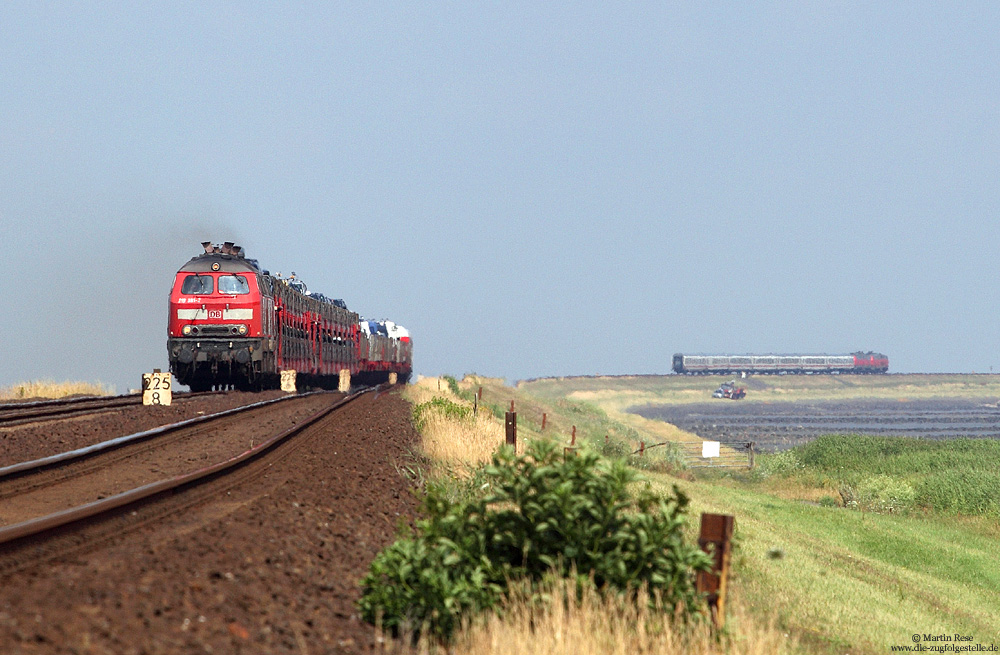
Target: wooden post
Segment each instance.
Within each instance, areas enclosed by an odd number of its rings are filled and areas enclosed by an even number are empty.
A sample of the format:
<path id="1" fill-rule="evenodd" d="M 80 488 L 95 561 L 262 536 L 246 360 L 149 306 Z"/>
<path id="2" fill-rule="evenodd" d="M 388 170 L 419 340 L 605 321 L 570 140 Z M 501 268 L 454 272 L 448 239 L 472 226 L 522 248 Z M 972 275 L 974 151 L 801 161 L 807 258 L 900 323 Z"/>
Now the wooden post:
<path id="1" fill-rule="evenodd" d="M 477 396 L 478 399 L 481 400 L 483 391 L 483 389 L 481 385 L 478 389 Z"/>
<path id="2" fill-rule="evenodd" d="M 576 440 L 576 425 L 572 426 L 571 442 L 571 446 L 575 446 Z"/>
<path id="3" fill-rule="evenodd" d="M 748 456 L 748 467 L 751 471 L 755 465 L 755 457 L 754 448 L 755 442 L 747 442 Z"/>
<path id="4" fill-rule="evenodd" d="M 516 452 L 517 434 L 517 421 L 516 412 L 511 411 L 506 413 L 505 420 L 506 444 L 514 447 Z"/>
<path id="5" fill-rule="evenodd" d="M 639 454 L 640 456 L 644 456 L 645 445 L 644 441 L 641 441 L 640 444 Z"/>
<path id="6" fill-rule="evenodd" d="M 732 536 L 734 531 L 735 521 L 734 516 L 728 515 L 702 513 L 699 546 L 713 558 L 712 571 L 698 572 L 696 580 L 697 591 L 706 593 L 713 624 L 717 629 L 723 627 L 725 622 L 725 605 Z"/>
<path id="7" fill-rule="evenodd" d="M 514 412 L 514 400 L 511 400 L 510 403 L 510 412 Z"/>
<path id="8" fill-rule="evenodd" d="M 541 427 L 542 432 L 545 429 L 547 420 L 547 414 L 543 412 Z"/>
<path id="9" fill-rule="evenodd" d="M 474 404 L 473 408 L 475 417 L 477 415 L 478 407 L 478 395 L 474 395 L 473 402 Z"/>

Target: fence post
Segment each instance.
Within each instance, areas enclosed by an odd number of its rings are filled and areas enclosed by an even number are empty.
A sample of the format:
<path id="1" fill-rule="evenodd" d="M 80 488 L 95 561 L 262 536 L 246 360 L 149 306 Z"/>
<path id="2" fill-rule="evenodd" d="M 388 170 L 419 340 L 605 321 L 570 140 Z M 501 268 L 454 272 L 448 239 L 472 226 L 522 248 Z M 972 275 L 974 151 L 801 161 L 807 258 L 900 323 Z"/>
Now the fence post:
<path id="1" fill-rule="evenodd" d="M 639 454 L 640 456 L 644 456 L 645 445 L 645 441 L 640 441 L 640 445 Z"/>
<path id="2" fill-rule="evenodd" d="M 473 410 L 474 416 L 477 416 L 478 406 L 478 396 L 474 395 L 473 402 Z"/>
<path id="3" fill-rule="evenodd" d="M 748 467 L 751 471 L 755 465 L 755 455 L 754 448 L 755 442 L 747 442 L 748 454 Z"/>
<path id="4" fill-rule="evenodd" d="M 575 424 L 572 428 L 571 442 L 571 446 L 575 446 L 576 440 L 576 427 Z"/>
<path id="5" fill-rule="evenodd" d="M 517 432 L 517 423 L 516 412 L 510 411 L 506 413 L 505 420 L 506 444 L 514 447 L 516 452 Z"/>
<path id="6" fill-rule="evenodd" d="M 547 414 L 543 412 L 541 427 L 542 432 L 545 429 L 547 420 Z"/>
<path id="7" fill-rule="evenodd" d="M 698 572 L 696 580 L 697 591 L 706 593 L 713 624 L 717 629 L 723 627 L 725 622 L 725 604 L 732 535 L 734 530 L 735 520 L 733 516 L 727 515 L 703 513 L 701 519 L 700 536 L 698 542 L 700 547 L 711 556 L 713 561 L 711 570 Z"/>

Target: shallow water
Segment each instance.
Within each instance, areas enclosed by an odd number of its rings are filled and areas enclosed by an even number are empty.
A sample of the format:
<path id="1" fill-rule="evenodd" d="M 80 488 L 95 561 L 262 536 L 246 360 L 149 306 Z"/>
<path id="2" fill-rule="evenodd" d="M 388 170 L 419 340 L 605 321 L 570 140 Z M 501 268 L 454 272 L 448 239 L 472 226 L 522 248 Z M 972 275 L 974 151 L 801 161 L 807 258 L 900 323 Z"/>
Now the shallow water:
<path id="1" fill-rule="evenodd" d="M 754 441 L 759 450 L 783 450 L 826 434 L 860 433 L 887 436 L 918 437 L 939 439 L 952 438 L 1000 438 L 1000 409 L 995 402 L 971 401 L 958 399 L 913 401 L 902 403 L 882 400 L 811 403 L 752 403 L 724 400 L 694 405 L 651 406 L 632 408 L 632 412 L 648 418 L 663 420 L 705 438 L 723 441 Z"/>

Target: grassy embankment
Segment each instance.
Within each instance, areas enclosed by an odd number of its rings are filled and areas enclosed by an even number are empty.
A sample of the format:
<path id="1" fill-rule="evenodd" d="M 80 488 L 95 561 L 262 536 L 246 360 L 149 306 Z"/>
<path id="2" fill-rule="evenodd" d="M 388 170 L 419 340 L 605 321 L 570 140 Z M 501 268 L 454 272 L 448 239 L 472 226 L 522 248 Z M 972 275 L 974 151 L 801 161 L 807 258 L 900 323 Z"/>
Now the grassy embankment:
<path id="1" fill-rule="evenodd" d="M 695 510 L 735 514 L 741 551 L 736 565 L 737 586 L 750 607 L 779 613 L 780 626 L 797 634 L 820 652 L 885 652 L 893 645 L 909 644 L 912 634 L 971 634 L 976 644 L 1000 646 L 1000 567 L 996 556 L 1000 527 L 1000 441 L 982 440 L 939 442 L 861 437 L 825 438 L 781 455 L 759 457 L 760 469 L 754 473 L 689 475 L 679 486 L 692 497 Z M 904 401 L 917 398 L 958 397 L 994 402 L 1000 394 L 1000 382 L 992 376 L 790 377 L 749 379 L 750 402 L 876 398 Z M 542 380 L 520 385 L 516 391 L 548 403 L 577 399 L 644 434 L 643 423 L 622 412 L 626 407 L 645 404 L 705 401 L 722 378 L 670 378 L 591 378 Z M 665 489 L 677 481 L 673 476 L 653 475 Z"/>
<path id="2" fill-rule="evenodd" d="M 765 402 L 870 399 L 890 399 L 902 401 L 938 397 L 954 397 L 995 400 L 1000 397 L 1000 375 L 926 374 L 897 375 L 755 376 L 744 379 L 735 379 L 738 385 L 746 387 L 748 394 L 745 403 Z M 680 404 L 712 401 L 711 394 L 721 383 L 734 380 L 733 376 L 670 376 L 631 376 L 572 378 L 546 378 L 520 383 L 518 387 L 533 397 L 554 401 L 565 399 L 593 404 L 612 414 L 626 411 L 630 407 L 652 404 Z"/>
<path id="3" fill-rule="evenodd" d="M 49 380 L 39 380 L 15 384 L 4 388 L 0 388 L 0 400 L 37 399 L 41 398 L 54 399 L 79 395 L 114 395 L 114 389 L 106 386 L 101 383 L 79 382 L 70 381 L 56 382 Z"/>
<path id="4" fill-rule="evenodd" d="M 675 631 L 664 617 L 652 614 L 642 605 L 588 594 L 578 600 L 560 584 L 552 590 L 552 596 L 564 596 L 567 602 L 542 605 L 527 598 L 513 598 L 501 614 L 491 615 L 461 630 L 449 652 L 530 654 L 555 653 L 690 653 L 694 655 L 745 655 L 796 652 L 796 641 L 757 613 L 753 617 L 737 595 L 730 602 L 729 637 L 724 646 L 710 635 L 706 625 L 686 633 Z M 480 380 L 466 380 L 453 387 L 445 380 L 425 379 L 407 388 L 407 396 L 417 406 L 442 398 L 453 402 L 419 412 L 419 422 L 432 475 L 462 478 L 477 464 L 488 461 L 505 438 L 501 417 L 513 398 L 518 415 L 519 452 L 528 440 L 552 437 L 569 445 L 572 426 L 576 424 L 578 442 L 590 441 L 601 449 L 622 452 L 638 433 L 624 424 L 609 420 L 602 412 L 574 403 L 557 403 L 549 408 L 492 380 L 482 380 L 483 400 L 475 417 L 468 410 L 470 395 L 478 388 Z M 668 455 L 662 454 L 642 460 L 649 468 L 671 469 L 675 464 Z M 541 430 L 542 411 L 549 414 L 545 431 Z M 694 540 L 696 525 L 690 525 L 689 538 Z M 421 643 L 421 650 L 434 650 L 428 643 Z M 462 410 L 456 410 L 455 402 L 462 404 Z"/>

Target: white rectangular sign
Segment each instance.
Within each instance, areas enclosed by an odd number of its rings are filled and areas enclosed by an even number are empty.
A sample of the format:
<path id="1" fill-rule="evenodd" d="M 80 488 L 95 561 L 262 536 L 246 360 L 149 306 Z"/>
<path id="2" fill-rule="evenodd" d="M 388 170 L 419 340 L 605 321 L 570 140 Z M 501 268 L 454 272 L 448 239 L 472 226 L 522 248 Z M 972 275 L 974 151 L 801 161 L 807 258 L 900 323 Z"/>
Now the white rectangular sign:
<path id="1" fill-rule="evenodd" d="M 716 441 L 703 441 L 702 456 L 703 458 L 720 457 L 720 442 Z"/>
<path id="2" fill-rule="evenodd" d="M 156 369 L 152 374 L 143 374 L 142 379 L 143 401 L 143 405 L 170 405 L 172 398 L 172 375 L 168 372 L 162 373 Z"/>

